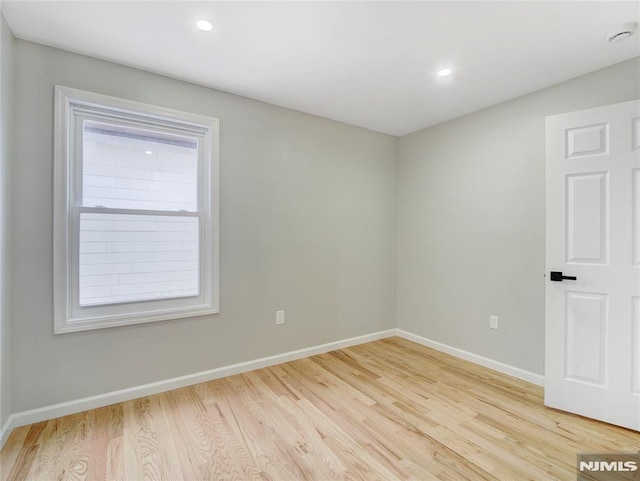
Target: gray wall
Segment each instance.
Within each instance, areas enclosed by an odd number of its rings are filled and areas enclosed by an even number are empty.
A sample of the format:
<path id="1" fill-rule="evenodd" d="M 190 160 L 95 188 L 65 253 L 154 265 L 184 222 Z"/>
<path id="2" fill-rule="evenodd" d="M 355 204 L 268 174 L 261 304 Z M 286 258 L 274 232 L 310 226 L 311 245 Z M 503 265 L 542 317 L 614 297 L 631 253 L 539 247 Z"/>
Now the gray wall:
<path id="1" fill-rule="evenodd" d="M 110 63 L 18 40 L 15 47 L 15 131 L 13 176 L 13 217 L 12 334 L 13 412 L 21 411 L 178 376 L 394 327 L 395 305 L 395 138 Z M 52 310 L 52 180 L 53 86 L 57 84 L 221 118 L 221 253 L 221 315 L 53 336 Z M 275 327 L 275 310 L 286 310 L 286 325 Z"/>
<path id="2" fill-rule="evenodd" d="M 544 347 L 544 116 L 640 97 L 640 62 L 638 58 L 402 138 L 395 138 L 125 67 L 18 40 L 14 41 L 14 102 L 21 107 L 13 112 L 12 214 L 11 352 L 12 412 L 22 411 L 395 327 L 402 329 L 531 371 L 542 374 Z M 165 322 L 53 336 L 52 312 L 52 148 L 53 85 L 64 85 L 221 118 L 221 315 Z M 499 314 L 502 328 L 496 332 L 488 329 L 488 315 Z M 277 309 L 285 309 L 287 324 L 275 327 L 274 318 Z M 7 360 L 3 358 L 3 397 L 6 391 Z M 9 156 L 5 146 L 2 157 L 5 169 Z"/>
<path id="3" fill-rule="evenodd" d="M 12 127 L 12 83 L 13 70 L 12 66 L 14 38 L 4 18 L 0 12 L 0 429 L 11 413 L 10 394 L 10 381 L 11 377 L 10 368 L 9 298 L 8 294 L 9 282 L 9 240 L 10 170 Z"/>
<path id="4" fill-rule="evenodd" d="M 640 58 L 631 60 L 401 138 L 398 148 L 397 324 L 400 328 L 425 337 L 536 373 L 543 374 L 544 364 L 545 168 L 545 116 L 640 98 Z M 500 329 L 494 332 L 488 328 L 490 314 L 500 315 Z"/>

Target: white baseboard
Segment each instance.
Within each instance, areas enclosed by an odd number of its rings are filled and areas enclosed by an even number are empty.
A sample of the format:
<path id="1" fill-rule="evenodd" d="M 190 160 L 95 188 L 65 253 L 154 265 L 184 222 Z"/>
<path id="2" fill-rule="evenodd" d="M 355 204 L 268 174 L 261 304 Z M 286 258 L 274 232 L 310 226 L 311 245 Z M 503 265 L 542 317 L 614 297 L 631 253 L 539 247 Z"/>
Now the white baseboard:
<path id="1" fill-rule="evenodd" d="M 323 353 L 394 336 L 396 335 L 396 328 L 310 347 L 290 352 L 226 366 L 214 369 L 120 390 L 12 414 L 7 420 L 0 431 L 0 450 L 4 444 L 10 433 L 14 428 L 59 417 L 159 393 L 217 379 L 287 362 Z"/>
<path id="2" fill-rule="evenodd" d="M 221 378 L 287 362 L 331 351 L 390 337 L 397 336 L 477 364 L 540 386 L 544 386 L 544 377 L 540 375 L 422 337 L 400 329 L 387 330 L 355 337 L 245 362 L 129 388 L 12 414 L 0 429 L 0 450 L 14 428 L 59 417 L 159 393 Z"/>
<path id="3" fill-rule="evenodd" d="M 3 426 L 0 427 L 0 450 L 3 447 L 11 432 L 15 426 L 13 426 L 13 420 L 14 416 L 10 415 Z"/>
<path id="4" fill-rule="evenodd" d="M 396 329 L 397 336 L 454 356 L 497 371 L 540 386 L 544 386 L 544 376 L 528 371 L 497 361 L 466 351 L 399 329 Z"/>

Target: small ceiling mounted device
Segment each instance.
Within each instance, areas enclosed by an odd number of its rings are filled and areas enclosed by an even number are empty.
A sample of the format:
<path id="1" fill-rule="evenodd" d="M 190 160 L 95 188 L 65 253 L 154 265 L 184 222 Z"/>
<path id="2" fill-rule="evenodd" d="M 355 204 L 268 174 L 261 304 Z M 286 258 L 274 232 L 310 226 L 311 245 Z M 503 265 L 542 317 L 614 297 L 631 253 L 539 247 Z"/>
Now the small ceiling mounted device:
<path id="1" fill-rule="evenodd" d="M 623 41 L 629 38 L 635 34 L 638 24 L 634 22 L 629 22 L 620 25 L 613 29 L 608 32 L 606 36 L 609 43 L 618 43 Z"/>

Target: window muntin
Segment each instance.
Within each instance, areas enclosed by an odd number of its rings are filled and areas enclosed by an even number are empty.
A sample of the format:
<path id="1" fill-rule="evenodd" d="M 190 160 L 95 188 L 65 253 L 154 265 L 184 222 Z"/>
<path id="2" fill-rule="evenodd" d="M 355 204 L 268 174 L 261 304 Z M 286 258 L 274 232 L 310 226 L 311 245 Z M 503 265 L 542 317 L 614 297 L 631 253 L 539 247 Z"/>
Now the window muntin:
<path id="1" fill-rule="evenodd" d="M 217 181 L 217 120 L 205 117 L 56 86 L 56 166 L 54 224 L 54 247 L 55 333 L 66 332 L 218 312 L 218 242 Z"/>

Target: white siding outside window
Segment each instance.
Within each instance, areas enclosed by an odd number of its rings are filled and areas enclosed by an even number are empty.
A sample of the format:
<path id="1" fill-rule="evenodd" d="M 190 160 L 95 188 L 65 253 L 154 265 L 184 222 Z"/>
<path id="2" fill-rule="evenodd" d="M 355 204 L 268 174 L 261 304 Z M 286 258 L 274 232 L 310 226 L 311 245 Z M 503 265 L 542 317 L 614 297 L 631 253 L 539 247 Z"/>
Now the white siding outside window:
<path id="1" fill-rule="evenodd" d="M 55 332 L 57 333 L 213 313 L 218 312 L 217 120 L 210 118 L 56 86 L 56 133 L 54 211 Z"/>

